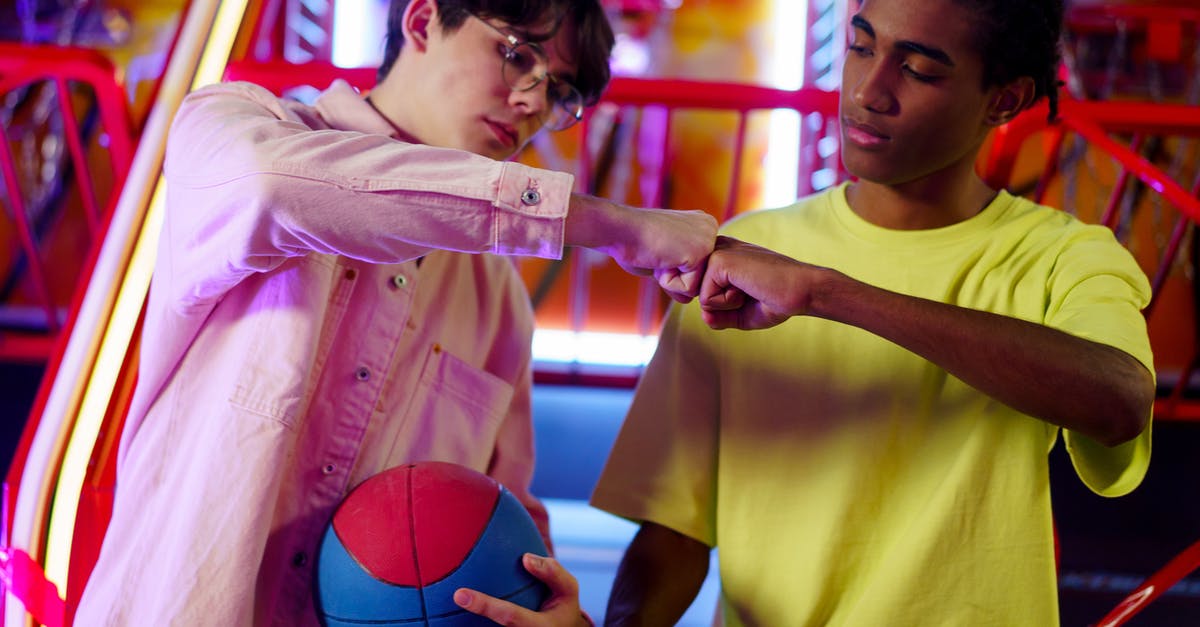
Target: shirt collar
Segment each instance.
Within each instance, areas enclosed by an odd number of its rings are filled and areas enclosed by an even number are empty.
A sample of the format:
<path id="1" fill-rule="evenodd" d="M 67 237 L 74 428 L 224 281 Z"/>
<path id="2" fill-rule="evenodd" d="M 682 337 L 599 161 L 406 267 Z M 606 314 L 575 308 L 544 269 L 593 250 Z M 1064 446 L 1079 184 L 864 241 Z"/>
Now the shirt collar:
<path id="1" fill-rule="evenodd" d="M 343 79 L 336 79 L 329 87 L 317 97 L 314 105 L 320 115 L 329 125 L 335 129 L 385 135 L 407 141 L 412 139 L 399 137 L 391 123 L 366 102 L 358 91 Z"/>

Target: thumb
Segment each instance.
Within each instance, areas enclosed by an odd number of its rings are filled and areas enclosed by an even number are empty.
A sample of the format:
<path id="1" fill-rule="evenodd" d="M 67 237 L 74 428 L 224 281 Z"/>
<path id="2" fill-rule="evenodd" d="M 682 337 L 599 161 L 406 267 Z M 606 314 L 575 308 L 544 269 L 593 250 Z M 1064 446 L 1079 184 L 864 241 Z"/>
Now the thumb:
<path id="1" fill-rule="evenodd" d="M 688 271 L 681 271 L 675 268 L 654 271 L 654 276 L 660 287 L 676 301 L 682 303 L 690 302 L 699 292 L 703 277 L 702 268 Z"/>

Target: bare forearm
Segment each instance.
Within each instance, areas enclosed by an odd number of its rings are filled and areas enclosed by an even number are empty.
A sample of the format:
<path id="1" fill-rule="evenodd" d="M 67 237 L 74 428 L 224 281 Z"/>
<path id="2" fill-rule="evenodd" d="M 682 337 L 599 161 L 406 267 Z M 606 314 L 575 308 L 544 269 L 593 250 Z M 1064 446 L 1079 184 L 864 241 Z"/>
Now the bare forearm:
<path id="1" fill-rule="evenodd" d="M 810 314 L 860 327 L 924 357 L 975 388 L 1024 413 L 1082 434 L 1111 447 L 1135 437 L 1145 426 L 1154 395 L 1153 377 L 1138 361 L 1117 349 L 1023 320 L 898 294 L 863 284 L 836 273 L 829 273 L 822 289 L 815 290 Z"/>
<path id="2" fill-rule="evenodd" d="M 566 244 L 599 250 L 611 256 L 626 269 L 636 268 L 654 270 L 666 267 L 691 268 L 701 267 L 713 249 L 716 236 L 717 222 L 712 216 L 702 211 L 632 207 L 593 196 L 575 193 L 571 197 L 564 228 L 564 240 Z"/>
<path id="3" fill-rule="evenodd" d="M 608 200 L 589 195 L 576 193 L 571 195 L 570 203 L 564 229 L 564 241 L 566 245 L 597 249 L 611 245 L 612 240 L 619 237 L 611 233 L 620 223 L 617 217 L 626 208 Z M 625 233 L 626 238 L 630 235 Z"/>
<path id="4" fill-rule="evenodd" d="M 637 626 L 671 626 L 676 624 L 696 597 L 707 575 L 710 548 L 702 543 L 654 523 L 644 523 L 627 550 L 618 570 L 606 611 L 605 625 L 626 627 Z"/>

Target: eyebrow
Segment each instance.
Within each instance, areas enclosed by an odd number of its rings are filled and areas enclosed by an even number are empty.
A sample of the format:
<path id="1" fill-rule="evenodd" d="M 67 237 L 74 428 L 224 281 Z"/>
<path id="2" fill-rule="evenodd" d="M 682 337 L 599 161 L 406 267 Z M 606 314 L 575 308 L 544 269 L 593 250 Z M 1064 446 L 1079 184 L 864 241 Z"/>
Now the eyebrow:
<path id="1" fill-rule="evenodd" d="M 519 43 L 533 46 L 539 49 L 549 62 L 550 54 L 547 52 L 545 44 L 553 39 L 556 33 L 555 31 L 536 35 L 527 30 L 521 29 L 519 31 L 517 26 L 507 26 L 506 28 L 498 29 L 506 34 L 517 37 Z M 574 73 L 554 73 L 548 73 L 563 81 L 575 86 L 578 76 Z"/>
<path id="2" fill-rule="evenodd" d="M 954 67 L 955 63 L 948 53 L 938 48 L 913 41 L 907 40 L 901 40 L 894 45 L 898 48 L 908 50 L 929 58 L 935 61 L 950 67 Z M 854 15 L 851 19 L 851 23 L 854 27 L 864 31 L 869 37 L 875 38 L 875 33 L 873 27 L 867 20 L 858 15 Z"/>

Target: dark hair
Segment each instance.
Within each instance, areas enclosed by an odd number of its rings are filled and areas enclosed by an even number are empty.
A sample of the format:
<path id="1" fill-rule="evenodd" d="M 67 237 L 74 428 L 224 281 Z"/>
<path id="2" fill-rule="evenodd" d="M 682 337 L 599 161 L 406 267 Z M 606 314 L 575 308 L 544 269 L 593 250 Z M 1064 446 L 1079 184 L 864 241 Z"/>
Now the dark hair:
<path id="1" fill-rule="evenodd" d="M 525 0 L 518 2 L 511 0 L 435 0 L 442 28 L 449 32 L 455 32 L 471 14 L 481 18 L 494 18 L 518 28 L 531 25 L 553 24 L 553 29 L 536 37 L 529 37 L 533 42 L 551 39 L 564 22 L 570 22 L 576 30 L 576 47 L 578 51 L 578 72 L 573 82 L 589 106 L 597 101 L 610 80 L 609 58 L 614 44 L 614 35 L 607 17 L 598 0 Z M 397 59 L 404 42 L 402 27 L 403 14 L 410 0 L 392 0 L 387 17 L 387 32 L 383 62 L 377 71 L 377 80 L 383 80 Z"/>
<path id="2" fill-rule="evenodd" d="M 1046 96 L 1049 106 L 1049 119 L 1053 120 L 1057 115 L 1059 79 L 1058 74 L 1061 57 L 1060 39 L 1064 12 L 1063 0 L 956 0 L 974 14 L 975 37 L 984 67 L 983 84 L 985 88 L 1003 85 L 1023 76 L 1031 77 L 1035 84 L 1034 103 Z"/>

